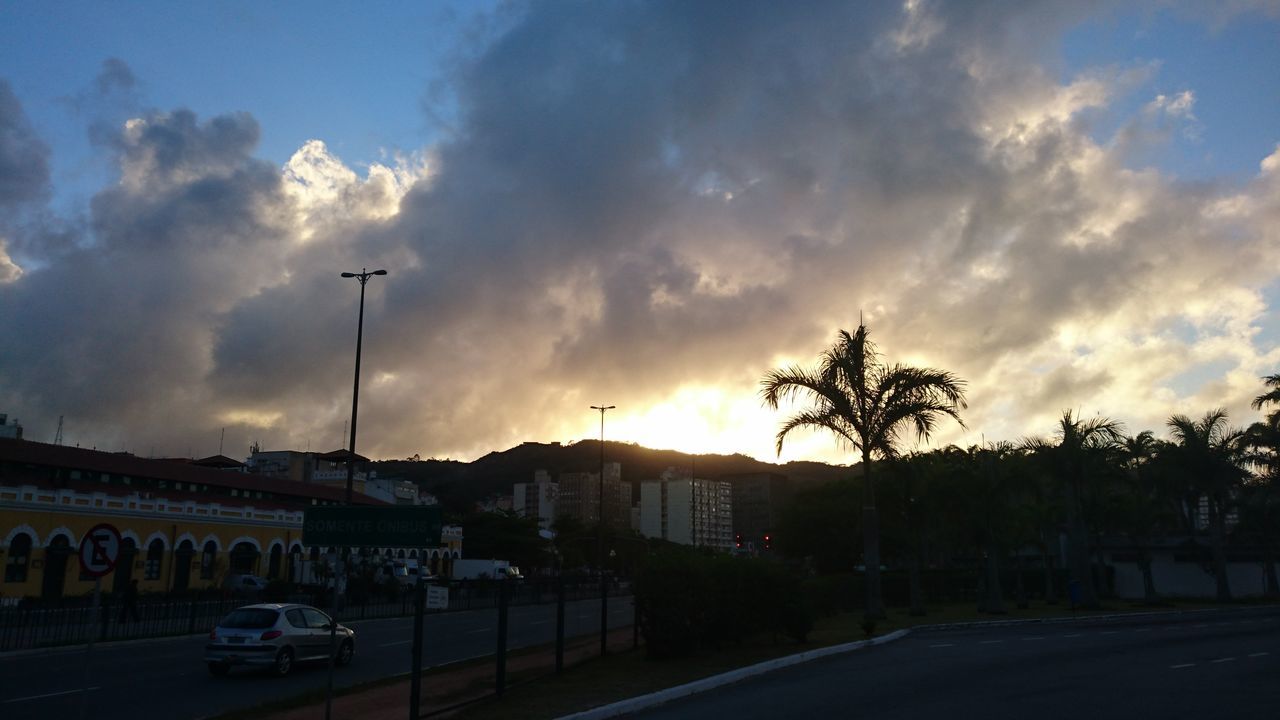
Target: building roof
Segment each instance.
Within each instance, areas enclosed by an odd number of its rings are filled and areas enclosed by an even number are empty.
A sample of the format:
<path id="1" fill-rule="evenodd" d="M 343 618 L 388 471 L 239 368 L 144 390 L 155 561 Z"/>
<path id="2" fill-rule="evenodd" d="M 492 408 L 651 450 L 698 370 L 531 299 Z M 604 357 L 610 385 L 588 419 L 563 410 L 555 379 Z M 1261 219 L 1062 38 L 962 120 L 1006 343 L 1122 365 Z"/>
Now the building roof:
<path id="1" fill-rule="evenodd" d="M 357 453 L 352 453 L 346 448 L 323 453 L 317 454 L 317 458 L 324 461 L 345 463 L 350 458 L 354 458 L 355 463 L 365 463 L 370 462 L 368 458 L 362 456 Z"/>
<path id="2" fill-rule="evenodd" d="M 0 463 L 14 463 L 161 480 L 167 480 L 253 491 L 270 492 L 277 496 L 304 498 L 341 502 L 345 500 L 345 489 L 296 482 L 284 479 L 223 470 L 186 462 L 140 458 L 128 453 L 114 453 L 22 440 L 0 438 Z M 382 505 L 387 503 L 360 493 L 353 493 L 353 504 Z M 6 480 L 5 473 L 0 469 L 0 481 Z"/>
<path id="3" fill-rule="evenodd" d="M 236 460 L 227 456 L 220 454 L 191 461 L 191 464 L 206 467 L 210 467 L 222 469 L 245 468 L 245 463 Z"/>

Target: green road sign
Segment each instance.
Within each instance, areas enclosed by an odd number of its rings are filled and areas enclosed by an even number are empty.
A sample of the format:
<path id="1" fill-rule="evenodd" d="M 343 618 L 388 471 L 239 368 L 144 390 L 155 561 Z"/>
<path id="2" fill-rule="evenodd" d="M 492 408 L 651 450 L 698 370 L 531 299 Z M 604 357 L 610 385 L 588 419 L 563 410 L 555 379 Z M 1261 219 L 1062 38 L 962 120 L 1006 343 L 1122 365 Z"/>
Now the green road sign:
<path id="1" fill-rule="evenodd" d="M 400 506 L 378 507 L 356 506 L 317 506 L 305 508 L 302 541 L 306 546 L 399 547 L 415 548 L 437 546 L 441 542 L 442 516 L 439 506 Z"/>

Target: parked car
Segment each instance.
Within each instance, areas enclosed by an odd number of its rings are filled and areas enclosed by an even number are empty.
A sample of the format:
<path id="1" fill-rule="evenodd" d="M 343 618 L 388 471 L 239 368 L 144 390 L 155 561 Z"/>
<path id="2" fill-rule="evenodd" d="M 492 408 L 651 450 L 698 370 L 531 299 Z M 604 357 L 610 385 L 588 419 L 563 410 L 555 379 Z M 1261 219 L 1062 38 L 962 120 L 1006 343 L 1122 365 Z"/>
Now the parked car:
<path id="1" fill-rule="evenodd" d="M 296 604 L 255 604 L 236 609 L 223 618 L 211 632 L 205 648 L 204 658 L 212 675 L 226 675 L 232 667 L 241 665 L 268 669 L 277 676 L 288 675 L 295 663 L 316 660 L 327 661 L 330 656 L 330 636 L 333 622 L 327 614 L 311 606 Z M 354 631 L 339 624 L 336 628 L 337 651 L 334 662 L 340 666 L 350 664 L 354 654 Z"/>
<path id="2" fill-rule="evenodd" d="M 241 597 L 259 597 L 266 589 L 268 582 L 264 577 L 246 574 L 232 574 L 227 576 L 224 587 L 234 595 Z"/>

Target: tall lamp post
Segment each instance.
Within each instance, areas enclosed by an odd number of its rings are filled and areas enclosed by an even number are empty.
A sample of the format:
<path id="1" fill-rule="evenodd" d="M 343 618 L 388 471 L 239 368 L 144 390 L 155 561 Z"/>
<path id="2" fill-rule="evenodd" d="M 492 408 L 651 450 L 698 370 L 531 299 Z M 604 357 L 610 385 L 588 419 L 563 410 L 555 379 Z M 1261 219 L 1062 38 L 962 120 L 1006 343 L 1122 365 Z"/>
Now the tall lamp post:
<path id="1" fill-rule="evenodd" d="M 607 654 L 607 646 L 608 617 L 607 610 L 607 579 L 604 572 L 604 533 L 605 509 L 603 487 L 605 467 L 604 421 L 606 411 L 617 408 L 611 405 L 609 406 L 590 406 L 590 409 L 599 410 L 601 418 L 600 473 L 598 486 L 599 490 L 597 554 L 596 558 L 601 584 L 601 627 L 600 650 L 601 655 Z"/>
<path id="2" fill-rule="evenodd" d="M 354 377 L 352 410 L 350 428 L 349 455 L 347 459 L 347 471 L 345 497 L 345 504 L 352 505 L 355 454 L 357 430 L 357 418 L 361 357 L 363 314 L 365 286 L 372 276 L 384 276 L 388 274 L 384 268 L 370 272 L 364 267 L 360 273 L 342 272 L 341 277 L 358 279 L 361 287 L 360 298 L 356 355 Z"/>

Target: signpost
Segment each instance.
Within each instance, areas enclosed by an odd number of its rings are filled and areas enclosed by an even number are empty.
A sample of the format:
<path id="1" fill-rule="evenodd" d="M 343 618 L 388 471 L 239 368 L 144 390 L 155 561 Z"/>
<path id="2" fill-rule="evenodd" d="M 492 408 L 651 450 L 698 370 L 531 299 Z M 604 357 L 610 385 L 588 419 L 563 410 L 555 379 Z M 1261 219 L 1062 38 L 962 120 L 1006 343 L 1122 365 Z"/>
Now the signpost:
<path id="1" fill-rule="evenodd" d="M 448 587 L 438 586 L 429 586 L 427 589 L 427 600 L 426 605 L 427 609 L 447 609 L 449 601 L 449 592 Z"/>
<path id="2" fill-rule="evenodd" d="M 93 527 L 82 537 L 78 552 L 81 573 L 94 577 L 94 587 L 91 605 L 91 627 L 86 647 L 82 676 L 80 716 L 83 720 L 87 715 L 87 702 L 90 674 L 90 659 L 97 631 L 97 624 L 100 620 L 100 608 L 101 578 L 115 569 L 119 556 L 122 543 L 120 533 L 113 525 L 102 523 Z"/>
<path id="3" fill-rule="evenodd" d="M 401 547 L 424 548 L 440 545 L 442 528 L 442 514 L 439 506 L 313 506 L 304 511 L 302 543 L 308 546 L 359 547 Z M 410 716 L 416 720 L 418 713 L 422 664 L 422 627 L 425 596 L 421 566 L 415 591 L 415 623 L 413 647 Z M 330 655 L 328 688 L 326 694 L 326 720 L 328 719 L 332 691 L 337 619 L 338 575 L 335 567 L 334 580 L 334 616 L 330 631 Z"/>

